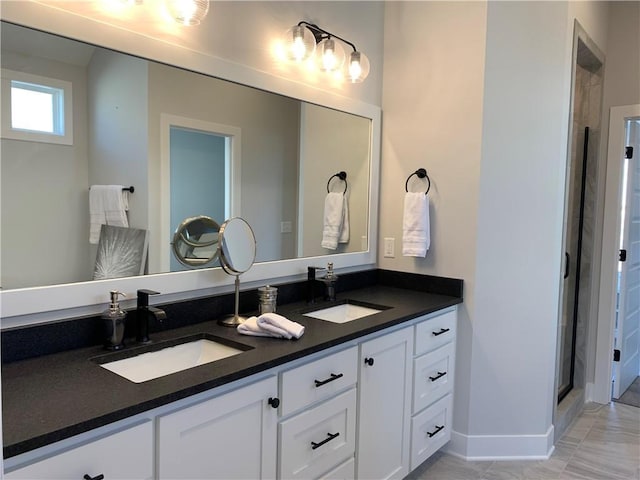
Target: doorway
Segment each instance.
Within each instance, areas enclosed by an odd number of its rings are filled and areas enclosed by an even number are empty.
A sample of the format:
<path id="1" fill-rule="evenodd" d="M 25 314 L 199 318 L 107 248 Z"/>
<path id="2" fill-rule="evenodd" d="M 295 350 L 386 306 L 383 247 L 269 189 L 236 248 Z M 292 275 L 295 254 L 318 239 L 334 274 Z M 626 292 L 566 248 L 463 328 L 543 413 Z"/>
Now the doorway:
<path id="1" fill-rule="evenodd" d="M 622 162 L 622 185 L 619 234 L 620 239 L 617 278 L 616 315 L 615 314 L 612 377 L 612 398 L 620 400 L 624 398 L 633 405 L 640 407 L 640 394 L 636 393 L 632 385 L 640 383 L 638 379 L 640 372 L 640 162 L 637 157 L 640 145 L 640 118 L 625 119 L 625 144 Z"/>
<path id="2" fill-rule="evenodd" d="M 161 190 L 169 193 L 170 201 L 160 203 L 160 226 L 154 240 L 160 254 L 159 271 L 164 272 L 184 270 L 184 266 L 176 262 L 171 252 L 171 242 L 175 229 L 184 218 L 199 215 L 209 215 L 220 225 L 227 219 L 241 214 L 241 129 L 233 126 L 218 124 L 191 118 L 167 114 L 161 114 Z"/>
<path id="3" fill-rule="evenodd" d="M 640 173 L 638 163 L 640 109 L 639 105 L 612 107 L 610 111 L 609 138 L 607 160 L 607 182 L 606 186 L 600 290 L 594 386 L 591 400 L 606 404 L 616 395 L 621 395 L 625 389 L 625 385 L 640 369 L 640 357 L 637 353 L 640 341 L 638 330 L 640 318 L 640 232 Z M 624 178 L 625 159 L 629 155 L 627 173 Z M 626 250 L 626 260 L 621 262 L 621 250 Z M 634 147 L 631 155 L 629 150 L 629 146 Z M 623 190 L 625 199 L 623 209 Z"/>

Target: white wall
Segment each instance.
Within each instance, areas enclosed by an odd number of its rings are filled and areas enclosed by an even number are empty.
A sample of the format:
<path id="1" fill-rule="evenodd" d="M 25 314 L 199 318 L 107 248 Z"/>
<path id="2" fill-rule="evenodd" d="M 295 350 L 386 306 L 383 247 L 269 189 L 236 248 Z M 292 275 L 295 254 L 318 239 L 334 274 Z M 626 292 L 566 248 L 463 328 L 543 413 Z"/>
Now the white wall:
<path id="1" fill-rule="evenodd" d="M 387 2 L 385 18 L 385 69 L 384 73 L 382 155 L 379 215 L 379 243 L 378 263 L 380 268 L 459 278 L 464 280 L 464 304 L 460 307 L 458 349 L 462 354 L 457 358 L 456 386 L 469 385 L 471 372 L 470 356 L 473 343 L 471 317 L 474 303 L 476 243 L 482 127 L 482 105 L 487 5 L 483 2 Z M 431 181 L 430 199 L 431 247 L 424 259 L 401 258 L 402 222 L 402 208 L 406 178 L 419 167 L 425 167 Z M 469 393 L 463 391 L 456 399 L 454 429 L 467 432 Z M 382 240 L 386 237 L 396 238 L 396 258 L 382 258 Z M 413 190 L 424 186 L 413 177 Z"/>
<path id="2" fill-rule="evenodd" d="M 388 2 L 385 20 L 385 67 L 383 97 L 383 134 L 379 244 L 379 266 L 389 269 L 463 278 L 465 302 L 460 314 L 452 452 L 465 456 L 486 458 L 546 455 L 553 441 L 553 419 L 556 340 L 570 93 L 571 45 L 575 17 L 594 39 L 606 44 L 607 6 L 599 2 Z M 432 181 L 431 206 L 432 246 L 425 259 L 380 258 L 384 237 L 402 238 L 400 217 L 404 179 L 418 167 L 426 167 Z"/>

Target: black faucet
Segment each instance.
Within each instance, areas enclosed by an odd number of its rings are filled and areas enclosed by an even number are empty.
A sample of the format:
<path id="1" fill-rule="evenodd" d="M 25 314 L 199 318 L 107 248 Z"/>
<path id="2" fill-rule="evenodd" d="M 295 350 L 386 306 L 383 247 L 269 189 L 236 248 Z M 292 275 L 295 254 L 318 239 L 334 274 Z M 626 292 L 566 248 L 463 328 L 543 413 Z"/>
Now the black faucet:
<path id="1" fill-rule="evenodd" d="M 307 303 L 315 303 L 315 297 L 316 285 L 318 282 L 316 278 L 316 271 L 321 270 L 325 270 L 325 267 L 320 267 L 308 266 L 307 292 Z"/>
<path id="2" fill-rule="evenodd" d="M 152 317 L 161 323 L 166 317 L 166 313 L 162 310 L 155 307 L 149 306 L 149 295 L 155 295 L 161 293 L 156 291 L 144 289 L 139 289 L 137 292 L 137 307 L 136 311 L 137 323 L 137 330 L 136 341 L 140 343 L 146 343 L 150 342 L 148 333 L 149 329 L 149 319 Z"/>

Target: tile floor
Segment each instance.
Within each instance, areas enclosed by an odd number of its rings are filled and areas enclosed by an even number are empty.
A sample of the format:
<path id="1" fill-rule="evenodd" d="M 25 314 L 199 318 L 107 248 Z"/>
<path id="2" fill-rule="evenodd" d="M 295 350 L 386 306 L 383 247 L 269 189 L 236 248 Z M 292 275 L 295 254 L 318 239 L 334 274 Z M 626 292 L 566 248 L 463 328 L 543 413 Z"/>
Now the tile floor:
<path id="1" fill-rule="evenodd" d="M 640 407 L 640 376 L 638 376 L 632 384 L 623 394 L 619 399 L 614 401 L 621 403 L 638 407 Z"/>
<path id="2" fill-rule="evenodd" d="M 409 475 L 405 480 L 640 480 L 640 408 L 617 403 L 610 403 L 609 405 L 589 404 L 557 443 L 554 452 L 548 460 L 540 461 L 467 461 L 441 452 L 437 453 L 420 467 Z"/>

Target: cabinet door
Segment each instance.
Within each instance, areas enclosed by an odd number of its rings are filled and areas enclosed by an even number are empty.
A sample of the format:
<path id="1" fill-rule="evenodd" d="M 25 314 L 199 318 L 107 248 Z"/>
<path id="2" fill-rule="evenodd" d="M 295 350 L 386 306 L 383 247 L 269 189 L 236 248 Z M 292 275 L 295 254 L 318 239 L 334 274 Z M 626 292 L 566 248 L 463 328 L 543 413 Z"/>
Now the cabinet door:
<path id="1" fill-rule="evenodd" d="M 356 456 L 356 474 L 359 479 L 369 479 L 404 478 L 409 472 L 410 411 L 413 337 L 413 328 L 409 327 L 361 344 L 360 363 L 358 445 Z"/>
<path id="2" fill-rule="evenodd" d="M 71 449 L 59 454 L 5 474 L 5 479 L 10 480 L 26 479 L 31 480 L 56 480 L 83 479 L 86 474 L 92 479 L 103 475 L 105 480 L 140 480 L 151 479 L 153 475 L 153 429 L 151 420 L 141 424 Z"/>
<path id="3" fill-rule="evenodd" d="M 252 479 L 275 478 L 276 470 L 277 410 L 268 403 L 268 398 L 277 396 L 277 385 L 276 376 L 265 379 L 179 411 L 160 417 L 158 421 L 159 436 L 158 443 L 158 475 L 160 479 Z"/>

